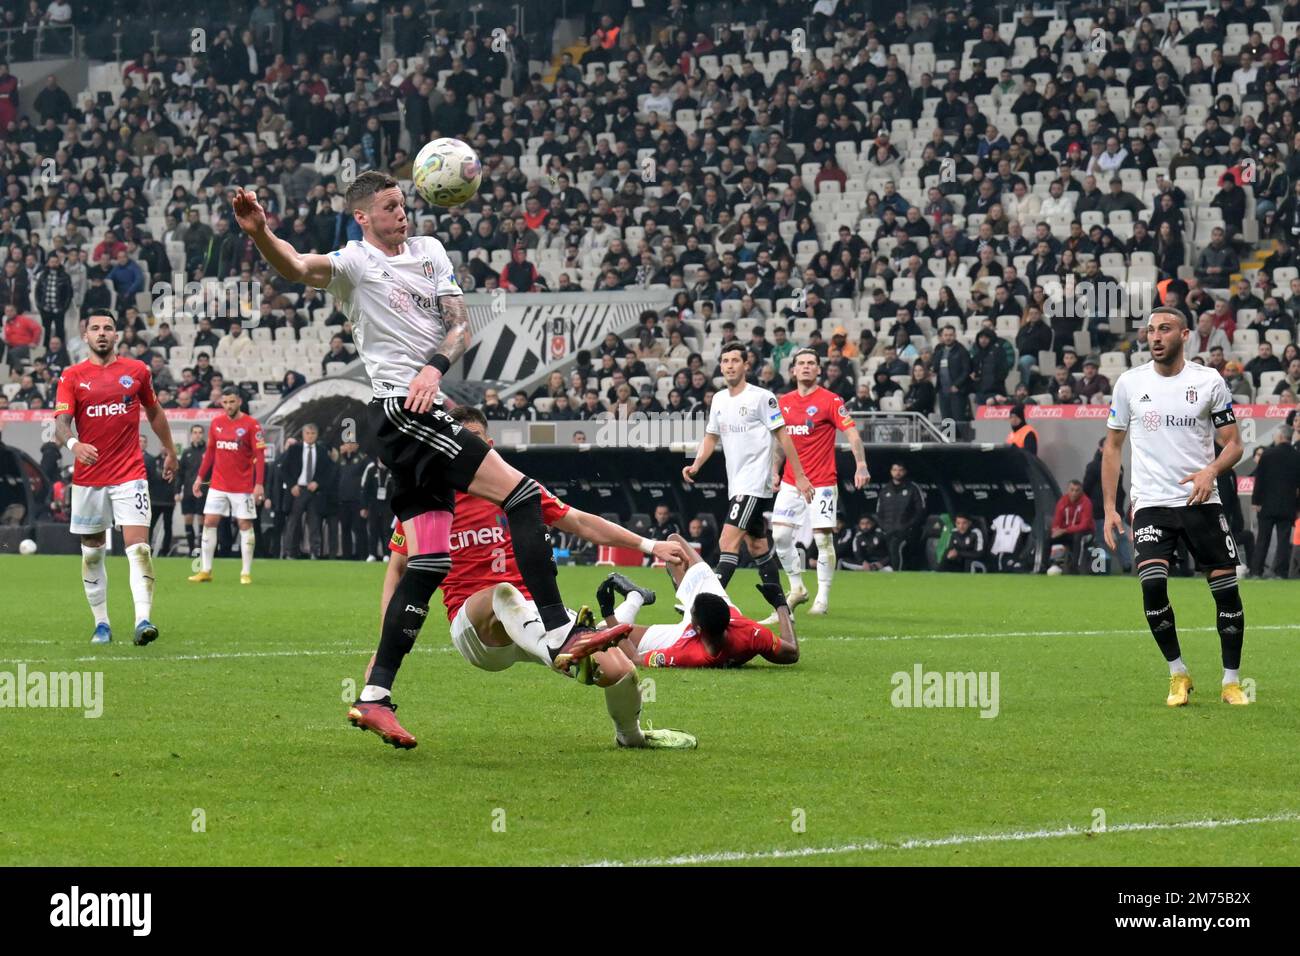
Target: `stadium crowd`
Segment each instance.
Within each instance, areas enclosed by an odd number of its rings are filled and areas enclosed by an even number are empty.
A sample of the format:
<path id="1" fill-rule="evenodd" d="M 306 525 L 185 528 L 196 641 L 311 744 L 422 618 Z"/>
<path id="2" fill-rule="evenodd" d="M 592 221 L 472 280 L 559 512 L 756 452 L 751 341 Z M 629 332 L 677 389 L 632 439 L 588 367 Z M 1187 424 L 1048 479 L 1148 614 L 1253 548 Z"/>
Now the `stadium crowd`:
<path id="1" fill-rule="evenodd" d="M 235 3 L 203 53 L 141 55 L 85 91 L 64 91 L 52 76 L 27 114 L 17 110 L 17 81 L 0 65 L 0 159 L 8 195 L 0 213 L 0 286 L 9 406 L 47 406 L 52 382 L 78 353 L 77 320 L 91 309 L 113 308 L 126 330 L 121 348 L 152 363 L 156 383 L 178 407 L 212 402 L 213 384 L 237 383 L 251 399 L 298 387 L 319 360 L 324 374 L 351 358 L 349 325 L 325 296 L 276 278 L 232 220 L 231 186 L 253 185 L 277 232 L 301 250 L 329 251 L 358 234 L 340 198 L 350 173 L 377 168 L 409 180 L 413 154 L 426 139 L 452 134 L 473 144 L 486 168 L 479 195 L 462 209 L 437 210 L 412 197 L 415 229 L 443 240 L 465 290 L 554 291 L 669 289 L 673 304 L 603 342 L 534 392 L 485 395 L 489 418 L 586 418 L 644 410 L 701 416 L 709 404 L 720 346 L 736 338 L 748 344 L 751 380 L 781 390 L 786 356 L 806 345 L 824 357 L 824 384 L 859 410 L 906 410 L 965 422 L 979 404 L 1106 403 L 1114 376 L 1147 357 L 1143 331 L 1107 302 L 1154 299 L 1183 306 L 1194 326 L 1192 353 L 1221 372 L 1240 400 L 1292 404 L 1300 384 L 1300 85 L 1300 1 L 1221 0 L 1204 10 L 1072 3 L 1065 18 L 981 2 L 968 10 L 780 0 L 727 9 L 670 0 L 576 2 L 588 35 L 538 70 L 540 45 L 511 27 L 478 29 L 420 4 Z M 245 290 L 256 281 L 262 290 L 258 314 L 234 323 L 211 305 L 213 283 Z M 175 273 L 206 285 L 204 295 L 151 299 L 152 282 Z"/>

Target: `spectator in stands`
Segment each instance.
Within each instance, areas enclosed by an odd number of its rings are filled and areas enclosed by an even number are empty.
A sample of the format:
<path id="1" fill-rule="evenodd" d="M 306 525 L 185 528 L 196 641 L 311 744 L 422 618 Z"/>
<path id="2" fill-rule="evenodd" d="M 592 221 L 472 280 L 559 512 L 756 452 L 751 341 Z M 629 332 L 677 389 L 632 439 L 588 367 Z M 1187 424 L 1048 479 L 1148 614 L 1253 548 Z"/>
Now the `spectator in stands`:
<path id="1" fill-rule="evenodd" d="M 321 363 L 322 375 L 331 374 L 328 366 L 332 363 L 348 364 L 352 361 L 354 356 L 347 349 L 341 336 L 335 334 L 331 339 L 329 348 Z"/>
<path id="2" fill-rule="evenodd" d="M 488 421 L 503 421 L 508 420 L 509 410 L 501 403 L 498 390 L 494 388 L 487 388 L 484 393 L 484 397 L 480 409 Z"/>
<path id="3" fill-rule="evenodd" d="M 155 354 L 152 358 L 150 366 L 153 387 L 156 393 L 162 389 L 174 391 L 177 384 L 162 355 Z"/>
<path id="4" fill-rule="evenodd" d="M 1276 385 L 1273 390 L 1274 395 L 1281 395 L 1289 389 L 1293 394 L 1300 394 L 1300 357 L 1291 360 L 1287 367 L 1285 375 Z"/>
<path id="5" fill-rule="evenodd" d="M 231 323 L 228 334 L 220 339 L 216 348 L 216 357 L 225 363 L 234 366 L 241 366 L 249 364 L 255 352 L 255 348 L 250 337 L 245 333 L 241 322 L 235 321 Z"/>
<path id="6" fill-rule="evenodd" d="M 1099 360 L 1093 356 L 1088 356 L 1082 363 L 1083 373 L 1077 384 L 1077 394 L 1086 403 L 1093 403 L 1095 399 L 1100 399 L 1109 395 L 1111 386 L 1107 377 L 1099 374 Z"/>
<path id="7" fill-rule="evenodd" d="M 535 266 L 527 261 L 527 248 L 522 245 L 516 245 L 511 252 L 511 260 L 502 270 L 499 281 L 502 288 L 509 292 L 536 292 L 544 288 L 544 282 Z"/>
<path id="8" fill-rule="evenodd" d="M 32 348 L 38 345 L 42 340 L 42 328 L 39 322 L 27 315 L 20 314 L 13 303 L 4 304 L 3 340 L 7 348 L 8 365 L 12 371 L 17 371 L 29 362 Z"/>
<path id="9" fill-rule="evenodd" d="M 850 413 L 869 412 L 876 411 L 878 407 L 876 402 L 872 396 L 872 385 L 866 381 L 861 381 L 857 386 L 853 398 L 846 402 L 846 408 Z"/>
<path id="10" fill-rule="evenodd" d="M 1006 392 L 1005 380 L 1009 370 L 1004 352 L 998 344 L 996 334 L 988 328 L 981 328 L 976 337 L 976 341 L 970 357 L 971 367 L 970 377 L 977 404 L 983 405 Z"/>
<path id="11" fill-rule="evenodd" d="M 936 400 L 936 390 L 926 366 L 920 362 L 916 362 L 911 369 L 911 382 L 904 396 L 903 405 L 903 410 L 930 416 L 934 411 Z"/>
<path id="12" fill-rule="evenodd" d="M 534 421 L 537 417 L 536 409 L 531 405 L 527 393 L 521 390 L 513 394 L 511 405 L 506 416 L 507 420 L 514 421 Z"/>
<path id="13" fill-rule="evenodd" d="M 1211 231 L 1211 242 L 1202 252 L 1198 259 L 1195 272 L 1198 280 L 1208 288 L 1219 289 L 1227 288 L 1232 273 L 1239 271 L 1239 261 L 1235 252 L 1228 243 L 1223 228 L 1215 226 Z"/>
<path id="14" fill-rule="evenodd" d="M 941 417 L 962 421 L 968 420 L 970 415 L 967 397 L 969 392 L 972 371 L 969 351 L 957 341 L 956 330 L 952 325 L 945 325 L 940 332 L 940 341 L 932 356 L 931 369 L 936 379 Z"/>
<path id="15" fill-rule="evenodd" d="M 1272 344 L 1267 341 L 1261 341 L 1258 346 L 1257 356 L 1246 363 L 1244 370 L 1250 377 L 1256 390 L 1260 387 L 1262 375 L 1267 372 L 1278 372 L 1285 371 L 1278 357 L 1273 354 Z"/>
<path id="16" fill-rule="evenodd" d="M 598 389 L 591 388 L 584 392 L 582 405 L 578 409 L 577 416 L 579 420 L 584 421 L 594 420 L 606 417 L 608 411 L 602 401 Z"/>
<path id="17" fill-rule="evenodd" d="M 220 341 L 220 336 L 213 330 L 211 320 L 205 316 L 198 319 L 198 327 L 193 345 L 194 350 L 205 349 L 214 352 L 218 348 Z"/>
<path id="18" fill-rule="evenodd" d="M 1210 351 L 1215 348 L 1223 349 L 1230 348 L 1231 344 L 1226 332 L 1214 326 L 1214 316 L 1210 313 L 1203 313 L 1197 318 L 1195 328 L 1190 332 L 1186 348 L 1187 354 L 1192 356 Z"/>
<path id="19" fill-rule="evenodd" d="M 65 314 L 73 299 L 72 281 L 63 267 L 61 257 L 55 252 L 51 252 L 46 261 L 46 266 L 35 283 L 34 297 L 39 309 L 45 329 L 45 343 L 48 348 L 51 336 L 66 337 Z"/>

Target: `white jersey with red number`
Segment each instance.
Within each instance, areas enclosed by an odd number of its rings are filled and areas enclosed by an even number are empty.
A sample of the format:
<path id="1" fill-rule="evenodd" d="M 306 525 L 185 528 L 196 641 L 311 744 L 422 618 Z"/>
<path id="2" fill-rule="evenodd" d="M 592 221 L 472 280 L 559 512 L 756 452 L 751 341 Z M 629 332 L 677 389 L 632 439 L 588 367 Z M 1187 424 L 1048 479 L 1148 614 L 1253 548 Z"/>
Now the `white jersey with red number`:
<path id="1" fill-rule="evenodd" d="M 837 482 L 835 455 L 836 433 L 853 427 L 853 421 L 846 408 L 844 400 L 822 386 L 807 395 L 800 395 L 797 389 L 783 395 L 779 400 L 780 410 L 803 470 L 814 487 L 834 486 Z M 791 463 L 786 460 L 781 481 L 794 486 L 795 477 Z"/>
<path id="2" fill-rule="evenodd" d="M 532 596 L 524 584 L 515 559 L 507 517 L 501 508 L 489 501 L 457 491 L 455 498 L 455 511 L 450 536 L 451 570 L 440 586 L 449 622 L 468 598 L 479 591 L 503 583 L 513 584 L 529 601 Z M 541 504 L 543 523 L 551 525 L 567 514 L 571 508 L 543 488 Z M 404 525 L 397 521 L 389 548 L 395 553 L 407 554 Z"/>
<path id="3" fill-rule="evenodd" d="M 211 489 L 219 491 L 246 494 L 254 490 L 255 485 L 264 483 L 265 459 L 265 443 L 261 426 L 253 416 L 241 413 L 235 419 L 224 413 L 211 421 L 207 446 L 198 474 L 199 478 L 205 478 L 211 469 Z"/>
<path id="4" fill-rule="evenodd" d="M 57 388 L 55 415 L 70 414 L 75 422 L 77 439 L 96 448 L 98 456 L 94 465 L 74 464 L 74 485 L 95 487 L 119 485 L 130 481 L 147 478 L 140 443 L 140 412 L 157 404 L 148 367 L 136 359 L 119 357 L 103 367 L 88 360 L 72 365 L 63 372 Z"/>

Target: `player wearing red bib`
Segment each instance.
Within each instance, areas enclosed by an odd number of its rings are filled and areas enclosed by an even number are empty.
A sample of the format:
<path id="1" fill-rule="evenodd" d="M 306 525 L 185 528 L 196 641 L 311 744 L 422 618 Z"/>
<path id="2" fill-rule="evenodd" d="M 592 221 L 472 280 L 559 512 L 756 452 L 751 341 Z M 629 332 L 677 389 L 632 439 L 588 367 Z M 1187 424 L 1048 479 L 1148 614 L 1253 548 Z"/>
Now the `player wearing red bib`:
<path id="1" fill-rule="evenodd" d="M 217 528 L 222 517 L 234 517 L 239 523 L 242 566 L 240 584 L 252 584 L 251 571 L 255 542 L 255 524 L 258 509 L 264 501 L 265 443 L 261 426 L 254 417 L 241 413 L 241 398 L 237 389 L 229 385 L 222 393 L 221 402 L 224 414 L 212 420 L 205 452 L 191 491 L 196 499 L 202 497 L 202 482 L 211 471 L 212 477 L 204 509 L 204 524 L 201 542 L 201 569 L 187 580 L 195 583 L 210 582 L 218 535 Z"/>
<path id="2" fill-rule="evenodd" d="M 450 540 L 451 570 L 440 585 L 454 645 L 468 662 L 487 671 L 501 671 L 518 662 L 534 662 L 552 669 L 552 655 L 543 643 L 528 640 L 527 623 L 539 614 L 516 563 L 508 519 L 500 507 L 489 501 L 457 491 Z M 616 727 L 616 743 L 622 747 L 673 749 L 696 747 L 695 737 L 677 731 L 639 727 L 641 700 L 634 664 L 615 643 L 580 661 L 565 674 L 605 688 L 606 707 Z M 682 542 L 651 542 L 622 527 L 568 506 L 543 489 L 541 499 L 543 523 L 601 545 L 637 548 L 679 567 L 689 550 Z M 385 614 L 407 564 L 409 527 L 398 521 L 390 544 L 391 556 L 384 583 L 380 617 Z M 471 406 L 461 406 L 450 412 L 453 419 L 489 443 L 486 418 Z M 415 746 L 415 739 L 409 735 L 384 739 L 396 746 Z M 628 589 L 653 602 L 653 591 L 638 589 L 624 578 Z M 630 622 L 615 621 L 618 638 L 630 632 Z M 578 615 L 591 616 L 585 607 Z"/>
<path id="3" fill-rule="evenodd" d="M 870 479 L 861 437 L 840 396 L 818 385 L 821 360 L 811 348 L 797 351 L 792 359 L 792 377 L 797 387 L 779 398 L 780 409 L 800 462 L 815 492 L 810 506 L 798 492 L 790 463 L 785 461 L 772 518 L 774 547 L 791 582 L 787 600 L 792 609 L 807 600 L 795 538 L 798 529 L 806 523 L 811 506 L 811 523 L 818 553 L 817 562 L 818 590 L 810 614 L 826 614 L 836 559 L 833 534 L 836 522 L 838 485 L 835 452 L 837 432 L 846 432 L 856 463 L 854 487 L 861 490 Z M 781 455 L 778 449 L 776 467 L 781 468 Z M 775 615 L 763 623 L 776 623 Z"/>
<path id="4" fill-rule="evenodd" d="M 168 421 L 153 392 L 150 369 L 136 359 L 116 357 L 117 329 L 112 315 L 91 314 L 84 335 L 91 356 L 63 371 L 58 386 L 54 414 L 57 440 L 75 454 L 70 531 L 82 537 L 82 575 L 85 593 L 96 622 L 92 644 L 106 644 L 112 640 L 107 605 L 106 531 L 114 524 L 122 528 L 135 608 L 135 644 L 144 646 L 157 638 L 159 629 L 150 622 L 154 580 L 151 550 L 147 540 L 152 512 L 138 426 L 142 409 L 164 452 L 163 475 L 168 481 L 175 474 L 177 462 Z"/>
<path id="5" fill-rule="evenodd" d="M 779 633 L 774 633 L 763 624 L 744 617 L 732 603 L 719 577 L 682 537 L 672 534 L 668 540 L 682 546 L 686 552 L 686 564 L 668 567 L 676 588 L 676 603 L 686 610 L 682 621 L 672 624 L 634 627 L 623 645 L 636 662 L 651 667 L 739 667 L 758 655 L 775 664 L 795 664 L 799 658 L 799 648 L 791 614 L 779 585 L 760 583 L 757 588 L 773 607 Z M 632 583 L 616 573 L 605 580 L 597 592 L 603 614 L 609 619 L 633 621 L 642 604 L 642 596 L 626 586 Z M 614 610 L 613 592 L 625 594 L 625 600 Z"/>

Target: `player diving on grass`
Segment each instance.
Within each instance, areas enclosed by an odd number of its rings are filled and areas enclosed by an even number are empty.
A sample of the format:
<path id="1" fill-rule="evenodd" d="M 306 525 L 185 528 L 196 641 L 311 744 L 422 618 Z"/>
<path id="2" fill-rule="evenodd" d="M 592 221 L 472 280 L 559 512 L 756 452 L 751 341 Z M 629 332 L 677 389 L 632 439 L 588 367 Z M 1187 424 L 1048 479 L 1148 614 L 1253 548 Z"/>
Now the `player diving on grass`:
<path id="1" fill-rule="evenodd" d="M 1243 451 L 1230 391 L 1221 375 L 1212 368 L 1186 361 L 1184 349 L 1189 333 L 1185 316 L 1176 309 L 1161 306 L 1149 315 L 1147 332 L 1152 361 L 1123 372 L 1115 382 L 1102 461 L 1102 483 L 1105 509 L 1104 538 L 1113 552 L 1124 525 L 1116 506 L 1123 447 L 1126 437 L 1132 441 L 1131 523 L 1146 620 L 1171 672 L 1167 706 L 1185 706 L 1194 687 L 1181 656 L 1174 615 L 1167 591 L 1169 564 L 1181 539 L 1203 570 L 1215 605 L 1223 668 L 1220 700 L 1236 706 L 1251 703 L 1240 683 L 1239 671 L 1244 637 L 1244 612 L 1237 581 L 1238 550 L 1219 499 L 1218 478 L 1231 472 Z M 1223 450 L 1215 457 L 1216 440 Z"/>
<path id="2" fill-rule="evenodd" d="M 691 484 L 720 442 L 725 457 L 729 505 L 720 536 L 717 575 L 724 588 L 738 567 L 740 547 L 743 541 L 763 582 L 780 588 L 780 568 L 767 539 L 765 514 L 773 505 L 775 449 L 779 447 L 785 454 L 798 494 L 807 502 L 812 500 L 814 488 L 808 479 L 787 430 L 776 398 L 770 390 L 748 383 L 744 347 L 737 342 L 722 348 L 719 367 L 727 388 L 715 394 L 709 410 L 705 434 L 693 462 L 681 470 L 684 480 Z"/>
<path id="3" fill-rule="evenodd" d="M 780 586 L 766 581 L 755 586 L 773 608 L 779 631 L 775 634 L 763 624 L 745 617 L 732 603 L 719 577 L 682 537 L 672 534 L 667 541 L 681 545 L 687 554 L 685 564 L 668 566 L 675 586 L 677 603 L 684 609 L 684 618 L 677 623 L 635 627 L 620 645 L 632 660 L 648 667 L 739 667 L 756 656 L 777 664 L 795 664 L 799 658 L 799 645 L 791 614 Z M 654 592 L 638 588 L 622 575 L 612 573 L 596 591 L 601 612 L 609 622 L 633 623 L 643 605 L 653 601 Z M 624 600 L 614 608 L 614 593 L 623 594 Z"/>
<path id="4" fill-rule="evenodd" d="M 520 661 L 551 665 L 550 657 L 525 637 L 525 623 L 538 615 L 514 559 L 510 529 L 500 508 L 488 501 L 458 492 L 450 539 L 453 567 L 441 586 L 454 646 L 468 662 L 485 671 L 501 671 Z M 585 683 L 604 687 L 606 707 L 616 729 L 616 744 L 621 747 L 661 749 L 695 748 L 696 738 L 680 731 L 640 727 L 641 698 L 634 663 L 615 645 L 583 659 L 565 673 Z M 566 505 L 543 489 L 541 503 L 543 520 L 552 527 L 600 545 L 625 548 L 636 547 L 664 561 L 670 567 L 682 567 L 684 559 L 695 553 L 681 541 L 649 541 L 618 525 Z M 385 617 L 407 563 L 408 542 L 403 524 L 397 523 L 390 545 L 391 556 L 384 583 L 380 615 Z M 489 443 L 486 417 L 474 407 L 461 406 L 451 411 L 451 418 Z"/>
<path id="5" fill-rule="evenodd" d="M 393 512 L 403 522 L 411 555 L 384 618 L 374 667 L 347 719 L 401 748 L 416 742 L 397 720 L 390 693 L 400 664 L 413 645 L 434 593 L 451 569 L 450 534 L 456 492 L 468 492 L 502 506 L 509 527 L 519 571 L 539 609 L 521 639 L 560 670 L 618 641 L 624 629 L 576 626 L 559 593 L 552 551 L 541 516 L 541 489 L 445 412 L 440 392 L 441 379 L 464 355 L 470 339 L 468 310 L 444 246 L 433 236 L 410 237 L 403 191 L 395 178 L 372 170 L 359 175 L 348 188 L 344 202 L 364 235 L 329 255 L 301 253 L 271 231 L 256 195 L 238 187 L 232 205 L 239 225 L 278 274 L 291 282 L 326 289 L 353 324 L 355 342 L 372 384 L 373 398 L 365 414 L 379 457 L 394 477 Z"/>
<path id="6" fill-rule="evenodd" d="M 837 430 L 846 433 L 855 460 L 854 487 L 860 491 L 870 479 L 862 439 L 840 396 L 817 384 L 821 371 L 819 355 L 813 349 L 801 349 L 794 354 L 791 367 L 795 388 L 779 398 L 779 406 L 794 448 L 813 488 L 811 503 L 799 492 L 791 462 L 785 460 L 780 446 L 775 450 L 776 470 L 782 472 L 772 516 L 772 533 L 775 550 L 791 582 L 787 600 L 791 610 L 809 599 L 803 583 L 800 558 L 794 537 L 811 507 L 813 535 L 817 548 L 817 593 L 809 613 L 819 615 L 827 613 L 836 560 L 834 533 L 837 517 L 838 487 L 835 453 Z M 775 614 L 762 623 L 770 625 L 778 623 Z"/>
<path id="7" fill-rule="evenodd" d="M 54 416 L 56 440 L 75 455 L 69 530 L 81 537 L 83 587 L 95 620 L 92 644 L 108 644 L 111 638 L 107 599 L 106 533 L 115 524 L 122 529 L 135 611 L 134 643 L 142 646 L 158 638 L 158 628 L 150 621 L 154 587 L 154 570 L 148 537 L 152 510 L 138 426 L 142 410 L 163 448 L 163 479 L 170 481 L 176 472 L 177 460 L 167 418 L 154 393 L 149 368 L 136 359 L 117 356 L 117 321 L 108 314 L 91 314 L 84 333 L 90 357 L 65 369 L 58 383 Z"/>

